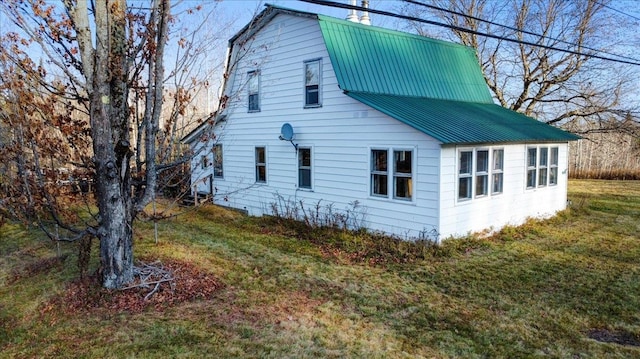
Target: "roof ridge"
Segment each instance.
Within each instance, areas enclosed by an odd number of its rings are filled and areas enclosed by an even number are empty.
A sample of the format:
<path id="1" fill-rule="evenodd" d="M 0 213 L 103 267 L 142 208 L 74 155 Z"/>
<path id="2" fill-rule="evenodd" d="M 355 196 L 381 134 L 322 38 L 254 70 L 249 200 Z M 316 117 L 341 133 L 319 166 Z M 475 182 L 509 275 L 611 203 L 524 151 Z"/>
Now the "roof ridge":
<path id="1" fill-rule="evenodd" d="M 322 14 L 316 14 L 319 21 L 325 21 L 337 23 L 344 25 L 353 26 L 380 32 L 387 33 L 398 36 L 406 36 L 417 40 L 438 43 L 442 45 L 465 48 L 475 52 L 474 48 L 470 46 L 454 42 L 416 34 L 414 34 L 398 30 L 388 28 L 372 25 L 367 25 L 346 20 Z"/>

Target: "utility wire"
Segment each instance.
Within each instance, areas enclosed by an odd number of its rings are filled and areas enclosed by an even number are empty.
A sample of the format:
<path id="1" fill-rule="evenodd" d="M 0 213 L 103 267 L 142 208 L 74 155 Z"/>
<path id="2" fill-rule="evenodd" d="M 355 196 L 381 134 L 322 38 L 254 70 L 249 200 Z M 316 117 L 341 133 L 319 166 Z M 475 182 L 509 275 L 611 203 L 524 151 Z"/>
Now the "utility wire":
<path id="1" fill-rule="evenodd" d="M 364 11 L 375 14 L 387 16 L 444 27 L 459 31 L 500 40 L 522 44 L 576 55 L 632 65 L 640 66 L 639 60 L 631 61 L 623 60 L 606 57 L 594 54 L 589 54 L 567 49 L 563 49 L 521 40 L 514 39 L 496 35 L 481 32 L 457 26 L 424 19 L 412 16 L 398 14 L 386 11 L 340 3 L 334 1 L 320 0 L 299 0 L 299 1 L 312 4 L 345 9 Z"/>
<path id="2" fill-rule="evenodd" d="M 617 9 L 612 7 L 608 5 L 598 1 L 597 3 L 603 6 L 604 7 L 609 9 L 613 11 L 632 18 L 638 20 L 640 20 L 640 18 L 637 17 L 633 15 L 629 14 Z"/>
<path id="3" fill-rule="evenodd" d="M 573 46 L 577 46 L 577 44 L 560 39 L 535 33 L 525 30 L 487 20 L 481 18 L 447 9 L 413 0 L 402 0 L 404 2 L 429 8 L 435 10 L 441 11 L 460 16 L 492 25 L 503 27 L 507 29 L 525 34 L 539 37 L 543 39 L 547 39 L 569 45 Z M 582 48 L 588 50 L 598 52 L 617 57 L 622 58 L 636 62 L 640 62 L 638 59 L 605 51 L 600 49 L 597 49 L 581 45 Z"/>

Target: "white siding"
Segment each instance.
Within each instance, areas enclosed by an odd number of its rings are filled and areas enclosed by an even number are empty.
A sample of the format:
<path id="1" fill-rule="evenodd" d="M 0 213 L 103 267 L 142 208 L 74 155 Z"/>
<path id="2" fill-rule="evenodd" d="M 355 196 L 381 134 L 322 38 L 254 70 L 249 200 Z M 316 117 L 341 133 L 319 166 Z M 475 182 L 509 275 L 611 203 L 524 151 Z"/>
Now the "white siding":
<path id="1" fill-rule="evenodd" d="M 458 184 L 457 169 L 457 155 L 459 148 L 454 146 L 443 148 L 441 162 L 446 165 L 441 171 L 440 188 L 441 207 L 440 228 L 441 239 L 451 236 L 461 236 L 471 232 L 475 232 L 489 229 L 497 230 L 507 224 L 516 225 L 522 224 L 529 218 L 548 217 L 560 210 L 565 209 L 567 197 L 567 153 L 568 147 L 566 143 L 560 144 L 532 144 L 502 145 L 493 147 L 504 149 L 504 184 L 503 193 L 495 195 L 463 201 L 458 200 L 456 190 Z M 541 187 L 530 189 L 526 189 L 526 150 L 528 146 L 559 147 L 558 168 L 558 181 L 557 185 Z"/>
<path id="2" fill-rule="evenodd" d="M 211 189 L 211 185 L 210 181 L 213 173 L 213 157 L 211 151 L 211 143 L 202 142 L 195 140 L 192 146 L 194 153 L 194 155 L 191 161 L 191 194 L 200 193 L 209 193 Z M 202 156 L 207 156 L 208 160 L 209 166 L 205 168 L 202 167 Z"/>
<path id="3" fill-rule="evenodd" d="M 214 185 L 217 189 L 216 203 L 246 210 L 253 215 L 269 214 L 278 194 L 283 199 L 313 207 L 320 201 L 321 206 L 332 205 L 334 211 L 345 212 L 354 201 L 359 201 L 367 227 L 405 237 L 418 237 L 421 231 L 436 229 L 437 222 L 439 143 L 425 135 L 344 95 L 338 85 L 316 20 L 284 15 L 279 15 L 257 34 L 252 46 L 263 45 L 267 55 L 249 54 L 237 66 L 237 73 L 229 87 L 230 100 L 227 122 L 223 131 L 217 135 L 224 148 L 224 179 L 214 179 Z M 415 171 L 413 179 L 414 198 L 411 202 L 370 197 L 370 151 L 372 147 L 406 148 L 414 150 Z M 303 61 L 322 58 L 322 107 L 303 109 Z M 296 132 L 294 141 L 299 147 L 312 147 L 312 190 L 298 189 L 297 152 L 292 144 L 278 139 L 282 123 L 290 123 Z M 248 113 L 246 91 L 242 86 L 246 79 L 246 72 L 253 70 L 261 70 L 260 112 Z M 267 184 L 255 183 L 255 146 L 266 146 L 267 162 Z"/>
<path id="4" fill-rule="evenodd" d="M 316 20 L 280 14 L 264 27 L 241 53 L 236 50 L 234 56 L 241 57 L 229 79 L 226 90 L 229 100 L 226 112 L 227 119 L 216 132 L 218 142 L 223 144 L 224 158 L 224 178 L 215 178 L 213 185 L 216 190 L 215 203 L 245 210 L 252 215 L 271 214 L 273 205 L 283 200 L 310 209 L 319 202 L 322 209 L 331 204 L 333 212 L 345 212 L 358 200 L 365 227 L 407 238 L 418 238 L 424 235 L 441 239 L 487 229 L 498 229 L 507 224 L 520 224 L 530 217 L 548 216 L 565 207 L 567 183 L 567 144 L 559 144 L 559 176 L 558 185 L 526 190 L 526 144 L 498 146 L 504 149 L 504 186 L 502 194 L 462 201 L 457 201 L 457 146 L 442 146 L 438 141 L 345 95 L 339 87 Z M 409 149 L 413 150 L 413 200 L 408 201 L 371 197 L 371 148 Z M 279 140 L 280 128 L 285 123 L 292 124 L 295 133 L 294 142 L 301 147 L 312 149 L 312 190 L 298 188 L 298 166 L 297 151 L 291 143 Z M 322 107 L 304 109 L 304 60 L 322 59 L 321 97 Z M 247 71 L 260 71 L 260 111 L 248 113 L 246 88 Z M 267 183 L 256 183 L 255 178 L 255 146 L 266 147 Z M 193 163 L 193 182 L 211 173 L 211 168 L 201 171 L 197 155 Z"/>

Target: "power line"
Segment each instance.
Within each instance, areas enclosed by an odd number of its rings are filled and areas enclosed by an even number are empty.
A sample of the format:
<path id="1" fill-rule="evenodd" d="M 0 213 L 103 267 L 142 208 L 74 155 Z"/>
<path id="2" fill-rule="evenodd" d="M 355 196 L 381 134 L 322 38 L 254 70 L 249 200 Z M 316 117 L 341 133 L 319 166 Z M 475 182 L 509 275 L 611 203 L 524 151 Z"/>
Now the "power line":
<path id="1" fill-rule="evenodd" d="M 620 10 L 614 8 L 608 5 L 598 1 L 597 3 L 604 7 L 613 11 L 621 14 L 632 18 L 640 21 L 640 18 L 639 18 L 635 16 L 624 12 Z"/>
<path id="2" fill-rule="evenodd" d="M 477 17 L 459 12 L 454 11 L 413 0 L 403 0 L 404 2 L 425 7 L 436 10 L 441 11 L 460 16 L 470 19 L 505 28 L 507 29 L 525 34 L 539 37 L 543 39 L 547 39 L 573 46 L 577 46 L 577 44 L 560 39 L 536 33 L 506 25 L 487 20 Z M 602 53 L 620 58 L 622 58 L 636 62 L 640 62 L 637 58 L 634 58 L 609 52 L 599 49 L 592 48 L 587 46 L 581 45 L 582 48 L 588 50 Z"/>
<path id="3" fill-rule="evenodd" d="M 424 19 L 412 16 L 398 14 L 386 11 L 340 3 L 332 1 L 320 0 L 299 0 L 299 1 L 312 4 L 361 11 L 367 11 L 370 13 L 387 16 L 444 27 L 459 31 L 500 40 L 522 44 L 576 55 L 632 65 L 640 66 L 640 61 L 636 60 L 632 61 L 623 60 L 611 58 L 593 54 L 589 54 L 567 49 L 563 49 L 545 45 L 533 43 L 528 41 L 519 40 L 491 34 L 481 32 L 457 26 Z"/>

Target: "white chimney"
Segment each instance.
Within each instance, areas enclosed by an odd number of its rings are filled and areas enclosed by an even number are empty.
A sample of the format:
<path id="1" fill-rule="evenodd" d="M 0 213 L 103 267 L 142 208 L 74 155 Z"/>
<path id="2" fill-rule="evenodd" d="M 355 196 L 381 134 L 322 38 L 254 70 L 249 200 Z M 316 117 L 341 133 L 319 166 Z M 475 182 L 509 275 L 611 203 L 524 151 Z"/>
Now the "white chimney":
<path id="1" fill-rule="evenodd" d="M 351 9 L 346 19 L 347 20 L 353 22 L 359 22 L 359 20 L 355 9 Z M 357 5 L 357 0 L 351 0 L 350 3 L 350 5 L 355 6 Z"/>
<path id="2" fill-rule="evenodd" d="M 360 23 L 366 25 L 371 25 L 371 23 L 368 11 L 364 10 L 360 19 Z M 362 0 L 362 7 L 366 9 L 368 9 L 369 5 L 369 0 Z"/>

